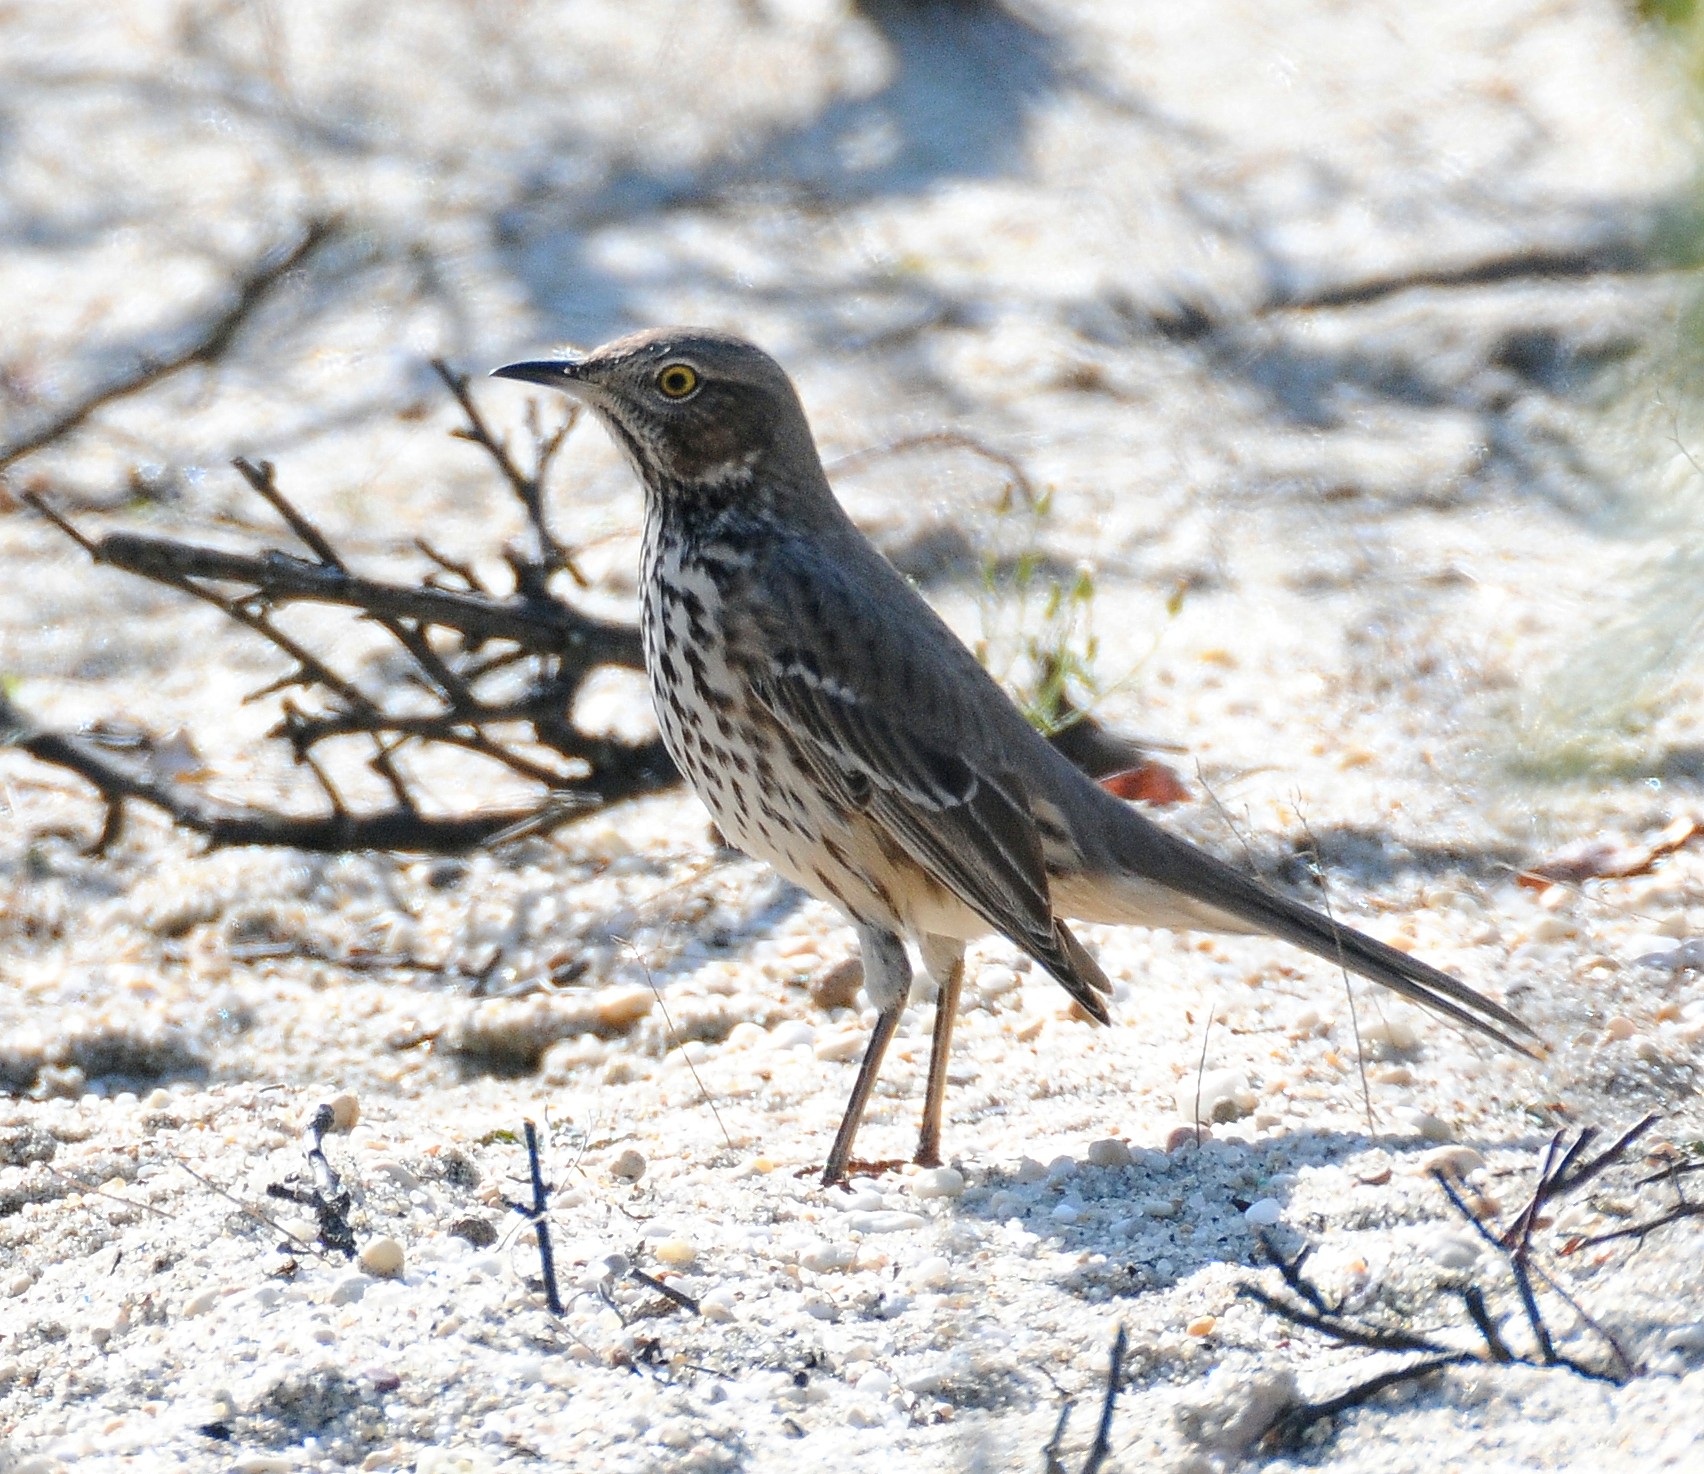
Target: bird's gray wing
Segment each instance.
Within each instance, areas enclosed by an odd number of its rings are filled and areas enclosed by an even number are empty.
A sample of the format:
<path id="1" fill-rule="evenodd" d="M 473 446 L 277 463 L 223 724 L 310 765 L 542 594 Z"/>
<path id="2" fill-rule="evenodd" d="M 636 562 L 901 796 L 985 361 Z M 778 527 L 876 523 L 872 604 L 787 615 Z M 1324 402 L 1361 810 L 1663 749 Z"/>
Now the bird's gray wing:
<path id="1" fill-rule="evenodd" d="M 1045 965 L 1093 1013 L 1104 1016 L 1105 1008 L 1095 993 L 1111 990 L 1103 975 L 1054 916 L 1040 838 L 1021 784 L 1012 776 L 922 738 L 804 652 L 782 650 L 753 683 L 753 692 L 818 776 L 848 804 L 869 814 L 915 862 L 981 917 Z"/>

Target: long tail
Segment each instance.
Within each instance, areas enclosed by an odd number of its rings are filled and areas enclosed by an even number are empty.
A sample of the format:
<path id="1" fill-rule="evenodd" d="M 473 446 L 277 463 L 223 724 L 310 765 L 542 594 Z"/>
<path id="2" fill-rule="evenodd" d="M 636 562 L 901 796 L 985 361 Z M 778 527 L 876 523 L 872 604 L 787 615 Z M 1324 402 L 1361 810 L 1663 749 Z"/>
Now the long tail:
<path id="1" fill-rule="evenodd" d="M 1514 1013 L 1448 974 L 1329 917 L 1296 900 L 1269 889 L 1202 850 L 1150 823 L 1132 810 L 1123 809 L 1124 816 L 1135 823 L 1120 827 L 1119 857 L 1132 875 L 1177 891 L 1254 929 L 1284 940 L 1379 983 L 1406 998 L 1531 1058 L 1540 1055 L 1520 1038 L 1536 1040 L 1538 1035 Z"/>

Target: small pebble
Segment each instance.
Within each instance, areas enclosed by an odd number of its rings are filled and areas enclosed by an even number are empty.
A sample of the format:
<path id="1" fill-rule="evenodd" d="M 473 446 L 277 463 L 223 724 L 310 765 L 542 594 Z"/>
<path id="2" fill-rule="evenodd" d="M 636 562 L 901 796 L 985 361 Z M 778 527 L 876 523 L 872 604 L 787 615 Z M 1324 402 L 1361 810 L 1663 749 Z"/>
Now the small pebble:
<path id="1" fill-rule="evenodd" d="M 825 1062 L 836 1063 L 848 1061 L 860 1057 L 867 1042 L 862 1030 L 842 1030 L 835 1033 L 826 1034 L 818 1039 L 814 1051 L 817 1059 Z"/>
<path id="2" fill-rule="evenodd" d="M 1269 1227 L 1278 1223 L 1282 1215 L 1282 1205 L 1275 1199 L 1268 1197 L 1259 1199 L 1249 1205 L 1244 1211 L 1244 1218 L 1250 1225 L 1260 1227 Z"/>
<path id="3" fill-rule="evenodd" d="M 726 1286 L 719 1286 L 709 1291 L 698 1299 L 700 1312 L 706 1319 L 716 1322 L 729 1322 L 735 1318 L 736 1295 L 734 1291 Z"/>
<path id="4" fill-rule="evenodd" d="M 647 1161 L 643 1154 L 631 1147 L 622 1151 L 609 1166 L 610 1173 L 617 1178 L 631 1182 L 636 1182 L 646 1173 Z"/>
<path id="5" fill-rule="evenodd" d="M 418 1175 L 401 1163 L 387 1158 L 383 1158 L 373 1163 L 370 1170 L 375 1175 L 382 1175 L 404 1191 L 413 1191 L 421 1185 Z"/>
<path id="6" fill-rule="evenodd" d="M 1430 1151 L 1421 1159 L 1422 1170 L 1428 1173 L 1441 1173 L 1459 1179 L 1484 1166 L 1484 1157 L 1478 1152 L 1467 1145 L 1455 1144 Z"/>
<path id="7" fill-rule="evenodd" d="M 1057 1222 L 1068 1225 L 1078 1222 L 1082 1216 L 1081 1208 L 1069 1202 L 1061 1202 L 1052 1209 L 1051 1217 Z"/>
<path id="8" fill-rule="evenodd" d="M 398 1240 L 388 1236 L 382 1236 L 369 1241 L 360 1252 L 359 1264 L 368 1274 L 378 1277 L 389 1277 L 400 1273 L 404 1263 L 404 1249 Z"/>
<path id="9" fill-rule="evenodd" d="M 1618 1015 L 1609 1019 L 1605 1025 L 1604 1032 L 1607 1039 L 1614 1041 L 1622 1041 L 1630 1038 L 1636 1033 L 1636 1026 L 1633 1020 L 1623 1015 Z"/>
<path id="10" fill-rule="evenodd" d="M 856 1245 L 849 1243 L 833 1243 L 822 1240 L 817 1240 L 801 1250 L 798 1256 L 798 1263 L 803 1268 L 819 1274 L 842 1271 L 850 1268 L 856 1262 Z"/>
<path id="11" fill-rule="evenodd" d="M 659 1262 L 673 1269 L 685 1269 L 695 1263 L 698 1256 L 697 1248 L 689 1241 L 677 1238 L 669 1238 L 661 1241 L 654 1246 L 652 1252 Z"/>
<path id="12" fill-rule="evenodd" d="M 1376 1016 L 1362 1023 L 1359 1033 L 1363 1046 L 1400 1054 L 1407 1053 L 1417 1048 L 1421 1042 L 1421 1033 L 1413 1023 L 1399 1016 Z"/>
<path id="13" fill-rule="evenodd" d="M 337 1306 L 359 1303 L 364 1297 L 370 1281 L 362 1275 L 352 1273 L 341 1278 L 333 1287 L 328 1298 L 328 1303 Z"/>
<path id="14" fill-rule="evenodd" d="M 1037 1160 L 1027 1156 L 1020 1159 L 1013 1173 L 1014 1180 L 1021 1184 L 1037 1183 L 1045 1180 L 1049 1170 Z"/>
<path id="15" fill-rule="evenodd" d="M 495 1467 L 485 1455 L 471 1448 L 460 1446 L 427 1445 L 419 1450 L 414 1463 L 415 1474 L 491 1474 Z"/>
<path id="16" fill-rule="evenodd" d="M 594 1013 L 602 1031 L 609 1034 L 625 1034 L 650 1013 L 656 999 L 649 987 L 633 986 L 603 989 L 593 1001 Z"/>
<path id="17" fill-rule="evenodd" d="M 779 1049 L 786 1049 L 801 1046 L 811 1046 L 815 1043 L 816 1033 L 810 1024 L 800 1019 L 791 1019 L 779 1023 L 769 1032 L 769 1041 L 772 1047 Z"/>
<path id="18" fill-rule="evenodd" d="M 911 1231 L 925 1226 L 928 1220 L 918 1214 L 894 1210 L 882 1210 L 873 1212 L 851 1212 L 846 1215 L 846 1226 L 853 1231 L 868 1234 L 880 1234 Z"/>
<path id="19" fill-rule="evenodd" d="M 1121 1168 L 1131 1166 L 1133 1160 L 1127 1143 L 1116 1138 L 1103 1138 L 1090 1143 L 1087 1152 L 1087 1159 L 1091 1165 L 1106 1168 Z"/>
<path id="20" fill-rule="evenodd" d="M 463 1240 L 475 1248 L 485 1248 L 496 1242 L 498 1236 L 496 1228 L 486 1219 L 476 1216 L 467 1216 L 452 1223 L 448 1230 L 449 1234 Z"/>
<path id="21" fill-rule="evenodd" d="M 1451 1232 L 1440 1235 L 1428 1247 L 1427 1251 L 1431 1259 L 1441 1267 L 1447 1269 L 1464 1269 L 1472 1267 L 1478 1261 L 1480 1254 L 1480 1242 L 1464 1234 Z"/>
<path id="22" fill-rule="evenodd" d="M 332 1112 L 334 1132 L 347 1133 L 359 1122 L 360 1114 L 358 1099 L 355 1094 L 346 1092 L 336 1096 L 328 1103 Z"/>
<path id="23" fill-rule="evenodd" d="M 910 1188 L 913 1195 L 921 1199 L 940 1198 L 955 1199 L 963 1195 L 966 1183 L 963 1174 L 950 1166 L 921 1169 L 911 1180 Z"/>
<path id="24" fill-rule="evenodd" d="M 861 959 L 853 957 L 817 973 L 806 986 L 814 1004 L 825 1011 L 853 1006 L 863 982 L 863 971 Z"/>
<path id="25" fill-rule="evenodd" d="M 1216 1317 L 1209 1315 L 1204 1315 L 1191 1320 L 1185 1328 L 1188 1336 L 1200 1338 L 1210 1335 L 1216 1327 Z"/>
<path id="26" fill-rule="evenodd" d="M 1578 925 L 1568 918 L 1560 915 L 1547 913 L 1533 919 L 1517 936 L 1519 940 L 1535 943 L 1547 943 L 1561 941 L 1574 937 L 1578 932 Z"/>
<path id="27" fill-rule="evenodd" d="M 888 1372 L 878 1367 L 874 1367 L 864 1372 L 858 1379 L 855 1386 L 860 1395 L 876 1399 L 886 1398 L 894 1388 L 893 1378 Z"/>
<path id="28" fill-rule="evenodd" d="M 930 1290 L 941 1290 L 949 1287 L 952 1280 L 952 1267 L 950 1259 L 940 1255 L 932 1255 L 923 1259 L 912 1268 L 909 1275 L 910 1282 L 916 1288 Z"/>
<path id="29" fill-rule="evenodd" d="M 206 1313 L 221 1299 L 224 1292 L 218 1287 L 211 1286 L 202 1289 L 185 1301 L 180 1313 L 183 1318 L 192 1318 Z"/>
<path id="30" fill-rule="evenodd" d="M 1258 1102 L 1243 1071 L 1231 1068 L 1204 1072 L 1198 1076 L 1187 1076 L 1179 1085 L 1177 1096 L 1178 1107 L 1184 1116 L 1205 1123 L 1235 1121 L 1252 1113 Z"/>
<path id="31" fill-rule="evenodd" d="M 1164 1150 L 1168 1156 L 1183 1151 L 1196 1149 L 1202 1142 L 1211 1139 L 1211 1131 L 1204 1122 L 1198 1125 L 1181 1126 L 1173 1128 L 1167 1135 Z"/>
<path id="32" fill-rule="evenodd" d="M 1425 1140 L 1440 1142 L 1450 1142 L 1454 1130 L 1448 1122 L 1437 1116 L 1416 1108 L 1398 1108 L 1395 1114 L 1407 1121 L 1411 1129 Z"/>

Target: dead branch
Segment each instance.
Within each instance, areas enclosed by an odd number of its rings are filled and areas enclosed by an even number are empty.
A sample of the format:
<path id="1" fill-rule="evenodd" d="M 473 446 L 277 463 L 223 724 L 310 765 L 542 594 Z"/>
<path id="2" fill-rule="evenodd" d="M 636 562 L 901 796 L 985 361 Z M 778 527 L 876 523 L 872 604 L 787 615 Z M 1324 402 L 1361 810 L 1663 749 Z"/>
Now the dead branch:
<path id="1" fill-rule="evenodd" d="M 237 553 L 154 536 L 117 532 L 86 538 L 36 494 L 28 491 L 21 498 L 79 543 L 95 562 L 175 586 L 182 580 L 205 580 L 260 589 L 275 607 L 300 602 L 338 606 L 460 631 L 471 643 L 505 639 L 534 654 L 572 652 L 588 663 L 640 668 L 642 661 L 638 629 L 592 619 L 561 603 L 444 589 L 430 584 L 403 585 L 359 576 L 344 569 L 273 550 L 258 554 Z"/>
<path id="2" fill-rule="evenodd" d="M 235 282 L 229 303 L 177 348 L 160 355 L 145 354 L 113 378 L 51 414 L 46 420 L 0 448 L 0 474 L 22 459 L 73 432 L 102 407 L 144 390 L 187 367 L 215 361 L 226 352 L 238 331 L 283 280 L 336 235 L 340 224 L 331 217 L 310 220 L 292 242 L 269 249 Z"/>
<path id="3" fill-rule="evenodd" d="M 582 614 L 549 589 L 553 573 L 572 570 L 572 558 L 544 520 L 542 477 L 570 425 L 535 430 L 531 470 L 525 470 L 479 415 L 466 379 L 440 364 L 439 371 L 469 419 L 462 436 L 485 451 L 526 510 L 539 547 L 505 551 L 515 586 L 508 595 L 491 591 L 468 566 L 427 550 L 434 567 L 413 584 L 365 576 L 351 566 L 330 537 L 280 489 L 271 463 L 238 459 L 234 467 L 310 555 L 281 551 L 239 552 L 129 532 L 88 535 L 34 491 L 22 498 L 97 562 L 122 569 L 202 601 L 285 656 L 285 672 L 248 698 L 282 695 L 280 720 L 271 732 L 319 785 L 329 812 L 307 816 L 208 800 L 142 760 L 104 750 L 96 735 L 42 731 L 14 708 L 7 708 L 12 743 L 93 783 L 107 807 L 97 850 L 117 841 L 131 800 L 151 806 L 215 844 L 280 844 L 328 853 L 370 847 L 453 853 L 513 835 L 548 831 L 593 807 L 669 786 L 679 780 L 659 740 L 632 744 L 582 732 L 571 718 L 575 700 L 590 672 L 604 665 L 638 670 L 643 663 L 638 630 Z M 499 766 L 542 792 L 531 807 L 449 817 L 426 816 L 404 765 L 409 750 L 426 745 L 454 748 Z M 296 604 L 328 605 L 353 610 L 386 633 L 407 658 L 406 689 L 400 698 L 346 674 L 287 628 L 283 616 Z M 390 808 L 357 814 L 346 804 L 321 751 L 351 741 L 366 744 L 366 762 L 391 791 Z M 464 588 L 444 587 L 438 579 L 452 572 Z"/>
<path id="4" fill-rule="evenodd" d="M 367 814 L 291 815 L 257 807 L 223 804 L 148 772 L 146 766 L 112 756 L 91 736 L 40 729 L 0 692 L 0 744 L 17 747 L 38 760 L 68 770 L 89 782 L 105 801 L 107 820 L 94 850 L 97 854 L 120 838 L 125 804 L 134 800 L 162 812 L 177 825 L 208 840 L 214 848 L 246 845 L 281 846 L 332 854 L 368 849 L 456 855 L 492 843 L 510 834 L 547 832 L 595 805 L 595 800 L 576 806 L 567 803 L 451 816 L 429 816 L 401 808 Z"/>
<path id="5" fill-rule="evenodd" d="M 1481 1344 L 1479 1349 L 1463 1349 L 1401 1327 L 1374 1323 L 1333 1306 L 1304 1272 L 1307 1249 L 1287 1259 L 1270 1235 L 1261 1231 L 1258 1242 L 1284 1282 L 1285 1294 L 1276 1294 L 1250 1283 L 1238 1291 L 1292 1325 L 1320 1334 L 1337 1344 L 1388 1353 L 1420 1353 L 1420 1358 L 1359 1382 L 1341 1394 L 1322 1401 L 1297 1403 L 1283 1409 L 1262 1436 L 1271 1445 L 1294 1448 L 1309 1428 L 1396 1385 L 1420 1380 L 1447 1366 L 1478 1363 L 1560 1368 L 1618 1386 L 1638 1375 L 1640 1369 L 1612 1333 L 1592 1317 L 1534 1258 L 1534 1236 L 1547 1206 L 1575 1194 L 1611 1168 L 1626 1165 L 1631 1147 L 1658 1119 L 1648 1115 L 1595 1155 L 1588 1151 L 1599 1134 L 1594 1127 L 1583 1130 L 1568 1144 L 1560 1132 L 1547 1144 L 1529 1200 L 1504 1229 L 1479 1212 L 1443 1173 L 1432 1174 L 1450 1203 L 1507 1270 L 1533 1342 L 1533 1354 L 1523 1356 L 1509 1345 L 1491 1308 L 1487 1286 L 1479 1282 L 1451 1287 Z M 1546 1322 L 1539 1291 L 1556 1295 L 1609 1352 L 1607 1366 L 1583 1361 L 1560 1351 Z M 1639 1237 L 1684 1217 L 1704 1216 L 1704 1205 L 1687 1202 L 1674 1171 L 1641 1178 L 1639 1186 L 1670 1182 L 1680 1200 L 1676 1207 L 1636 1226 L 1592 1238 L 1571 1240 L 1560 1252 L 1565 1255 L 1585 1245 Z"/>

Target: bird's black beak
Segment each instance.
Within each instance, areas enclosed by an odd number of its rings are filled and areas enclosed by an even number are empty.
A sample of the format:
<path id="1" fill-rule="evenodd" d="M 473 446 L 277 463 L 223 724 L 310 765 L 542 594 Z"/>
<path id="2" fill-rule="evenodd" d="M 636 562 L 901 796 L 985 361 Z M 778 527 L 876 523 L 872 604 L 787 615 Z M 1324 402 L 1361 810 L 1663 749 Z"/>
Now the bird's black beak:
<path id="1" fill-rule="evenodd" d="M 563 360 L 518 362 L 491 370 L 491 376 L 505 378 L 538 384 L 572 393 L 577 381 L 581 361 L 577 359 L 561 359 Z"/>

